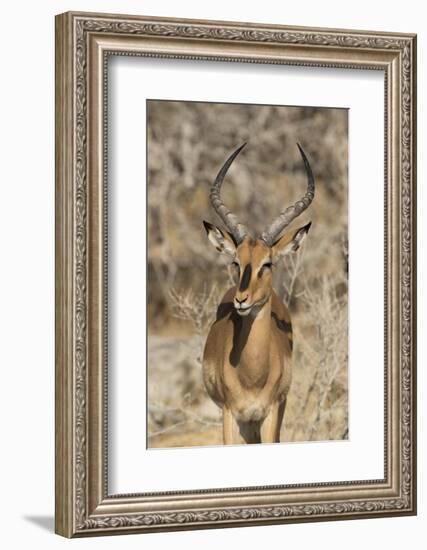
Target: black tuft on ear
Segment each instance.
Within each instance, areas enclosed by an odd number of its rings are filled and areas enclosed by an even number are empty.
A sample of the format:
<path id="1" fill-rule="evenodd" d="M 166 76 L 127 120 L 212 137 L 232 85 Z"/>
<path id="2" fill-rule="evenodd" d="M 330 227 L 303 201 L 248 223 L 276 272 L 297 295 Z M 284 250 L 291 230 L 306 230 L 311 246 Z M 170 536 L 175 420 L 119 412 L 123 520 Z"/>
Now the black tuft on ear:
<path id="1" fill-rule="evenodd" d="M 295 232 L 293 239 L 293 243 L 292 250 L 295 251 L 299 249 L 301 242 L 310 229 L 312 223 L 310 220 L 310 222 Z"/>
<path id="2" fill-rule="evenodd" d="M 214 226 L 211 223 L 204 220 L 203 219 L 203 224 L 205 229 L 208 235 L 210 229 L 211 230 L 212 230 Z"/>
<path id="3" fill-rule="evenodd" d="M 233 238 L 228 232 L 221 229 L 207 221 L 203 221 L 204 226 L 208 237 L 208 239 L 219 252 L 227 254 L 233 256 L 236 251 L 236 245 Z"/>
<path id="4" fill-rule="evenodd" d="M 211 231 L 219 228 L 217 228 L 212 224 L 211 223 L 204 220 L 203 219 L 203 224 L 207 234 L 209 234 L 209 231 Z M 227 234 L 237 248 L 238 244 L 234 236 L 228 231 L 227 230 Z"/>
<path id="5" fill-rule="evenodd" d="M 311 220 L 310 222 L 309 222 L 301 229 L 304 229 L 307 234 L 312 224 Z"/>

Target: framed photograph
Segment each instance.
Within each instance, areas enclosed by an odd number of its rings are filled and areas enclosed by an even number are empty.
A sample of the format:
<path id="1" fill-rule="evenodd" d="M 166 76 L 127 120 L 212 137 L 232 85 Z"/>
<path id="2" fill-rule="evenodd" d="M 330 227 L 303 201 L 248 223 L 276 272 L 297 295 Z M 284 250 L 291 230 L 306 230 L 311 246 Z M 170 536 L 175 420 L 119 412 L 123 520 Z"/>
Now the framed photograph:
<path id="1" fill-rule="evenodd" d="M 416 514 L 416 272 L 415 195 L 416 35 L 68 12 L 56 17 L 56 533 L 68 537 Z"/>

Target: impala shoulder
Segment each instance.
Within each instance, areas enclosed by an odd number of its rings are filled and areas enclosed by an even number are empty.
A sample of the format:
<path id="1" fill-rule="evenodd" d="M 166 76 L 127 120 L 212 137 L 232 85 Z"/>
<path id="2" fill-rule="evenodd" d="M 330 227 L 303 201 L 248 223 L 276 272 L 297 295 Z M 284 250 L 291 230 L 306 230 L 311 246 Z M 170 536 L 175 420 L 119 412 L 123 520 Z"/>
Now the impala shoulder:
<path id="1" fill-rule="evenodd" d="M 290 316 L 289 311 L 283 302 L 279 298 L 273 290 L 272 298 L 272 302 L 271 315 L 272 321 L 279 330 L 288 334 L 288 335 L 292 335 L 292 325 Z"/>

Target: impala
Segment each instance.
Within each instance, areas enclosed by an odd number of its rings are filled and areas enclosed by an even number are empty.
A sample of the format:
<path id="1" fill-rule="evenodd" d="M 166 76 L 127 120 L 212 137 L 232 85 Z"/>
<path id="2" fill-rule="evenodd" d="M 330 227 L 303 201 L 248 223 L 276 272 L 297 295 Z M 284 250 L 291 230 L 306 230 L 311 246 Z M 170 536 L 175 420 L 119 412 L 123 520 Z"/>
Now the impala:
<path id="1" fill-rule="evenodd" d="M 276 294 L 272 285 L 272 270 L 279 258 L 298 249 L 309 231 L 311 222 L 295 230 L 283 233 L 284 229 L 308 207 L 314 198 L 315 182 L 309 162 L 301 146 L 297 143 L 307 175 L 307 189 L 305 195 L 298 201 L 284 210 L 259 237 L 254 238 L 222 201 L 220 193 L 223 180 L 231 164 L 246 144 L 243 144 L 226 160 L 210 189 L 211 204 L 227 230 L 203 221 L 208 238 L 218 251 L 230 258 L 237 274 L 238 284 L 226 292 L 217 310 L 216 320 L 211 327 L 206 341 L 203 358 L 203 378 L 209 396 L 223 410 L 223 434 L 224 444 L 278 442 L 292 375 L 292 327 L 289 311 Z"/>

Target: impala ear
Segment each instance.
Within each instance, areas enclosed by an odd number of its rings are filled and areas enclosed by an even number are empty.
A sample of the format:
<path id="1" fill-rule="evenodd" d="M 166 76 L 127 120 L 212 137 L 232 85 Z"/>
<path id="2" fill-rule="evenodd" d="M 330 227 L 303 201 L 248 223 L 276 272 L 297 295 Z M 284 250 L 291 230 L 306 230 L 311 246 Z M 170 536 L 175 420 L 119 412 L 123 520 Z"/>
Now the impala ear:
<path id="1" fill-rule="evenodd" d="M 213 244 L 218 251 L 234 257 L 236 250 L 236 245 L 232 237 L 228 232 L 224 232 L 220 229 L 209 222 L 203 221 L 204 226 L 208 236 L 209 241 Z"/>
<path id="2" fill-rule="evenodd" d="M 312 223 L 310 222 L 302 227 L 296 230 L 292 231 L 286 233 L 275 242 L 272 246 L 273 251 L 273 255 L 276 259 L 290 252 L 294 252 L 300 247 L 308 232 Z"/>

